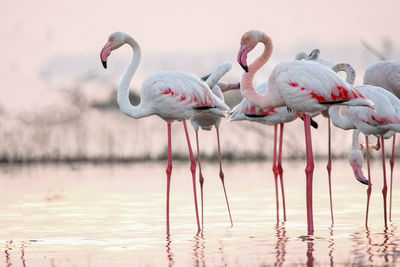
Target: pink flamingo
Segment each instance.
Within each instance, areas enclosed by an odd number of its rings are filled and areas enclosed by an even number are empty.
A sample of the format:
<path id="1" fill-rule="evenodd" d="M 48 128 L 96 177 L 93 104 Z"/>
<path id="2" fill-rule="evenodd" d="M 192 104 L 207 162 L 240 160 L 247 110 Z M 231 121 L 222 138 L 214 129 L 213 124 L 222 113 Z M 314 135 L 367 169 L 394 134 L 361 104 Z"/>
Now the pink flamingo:
<path id="1" fill-rule="evenodd" d="M 261 96 L 255 89 L 253 83 L 253 78 L 255 74 L 268 60 L 272 53 L 272 39 L 262 32 L 253 30 L 245 33 L 242 37 L 241 42 L 241 46 L 238 55 L 238 62 L 246 72 L 242 75 L 241 84 L 242 95 L 252 104 L 264 109 L 282 106 L 286 106 L 296 112 L 303 113 L 305 132 L 307 161 L 306 174 L 306 184 L 307 216 L 308 234 L 312 235 L 314 231 L 312 205 L 312 185 L 314 164 L 313 159 L 310 126 L 310 113 L 319 112 L 324 110 L 331 105 L 339 104 L 346 105 L 360 105 L 373 107 L 372 102 L 366 98 L 361 92 L 344 81 L 333 71 L 319 64 L 312 62 L 296 60 L 282 63 L 275 67 L 269 79 L 268 84 L 269 90 L 267 94 Z M 265 46 L 264 52 L 251 64 L 247 66 L 247 54 L 254 49 L 259 42 L 262 42 Z"/>
<path id="2" fill-rule="evenodd" d="M 219 126 L 221 121 L 221 117 L 217 115 L 210 113 L 195 113 L 190 120 L 190 121 L 196 133 L 197 152 L 198 156 L 199 174 L 199 179 L 201 191 L 201 219 L 202 229 L 204 224 L 203 207 L 203 188 L 204 178 L 202 173 L 201 164 L 198 133 L 199 128 L 209 131 L 215 126 L 217 137 L 219 164 L 220 169 L 219 176 L 221 180 L 224 192 L 230 220 L 232 227 L 233 223 L 230 208 L 225 186 L 224 179 L 224 174 L 222 168 L 222 162 L 221 158 L 220 145 Z M 212 90 L 215 96 L 224 101 L 223 93 L 220 87 L 221 86 L 223 90 L 227 90 L 240 87 L 240 84 L 225 84 L 221 83 L 217 84 L 220 78 L 228 72 L 232 67 L 230 63 L 226 63 L 220 66 L 209 75 L 202 78 Z"/>
<path id="3" fill-rule="evenodd" d="M 119 85 L 117 101 L 122 112 L 128 116 L 136 119 L 153 115 L 157 115 L 167 122 L 168 138 L 168 165 L 166 170 L 167 176 L 167 192 L 166 215 L 166 221 L 167 235 L 170 231 L 169 222 L 169 197 L 172 166 L 171 151 L 171 123 L 175 121 L 183 121 L 189 152 L 191 163 L 190 168 L 192 175 L 195 208 L 198 231 L 200 231 L 200 227 L 197 203 L 195 176 L 196 165 L 193 155 L 189 137 L 185 120 L 192 117 L 195 113 L 209 113 L 224 117 L 229 109 L 227 105 L 213 94 L 207 85 L 197 77 L 191 74 L 177 71 L 159 72 L 148 77 L 143 83 L 141 89 L 141 103 L 137 106 L 133 106 L 130 102 L 128 96 L 130 82 L 140 63 L 141 57 L 141 50 L 138 43 L 130 36 L 121 32 L 115 32 L 109 36 L 108 41 L 101 51 L 100 57 L 105 69 L 107 66 L 107 60 L 112 51 L 126 44 L 130 45 L 133 51 L 133 57 Z"/>
<path id="4" fill-rule="evenodd" d="M 318 49 L 314 49 L 309 56 L 304 58 L 305 60 L 314 62 L 330 68 L 337 73 L 343 70 L 346 74 L 346 82 L 353 85 L 355 80 L 355 70 L 349 64 L 343 63 L 338 64 L 334 65 L 331 61 L 319 58 L 320 50 Z M 327 169 L 328 175 L 329 195 L 330 201 L 331 221 L 334 225 L 333 204 L 332 192 L 331 173 L 332 166 L 331 147 L 331 125 L 329 113 L 329 107 L 325 110 L 321 111 L 321 113 L 328 121 L 328 162 L 326 167 Z M 305 55 L 300 53 L 296 57 L 302 57 Z"/>
<path id="5" fill-rule="evenodd" d="M 267 109 L 261 109 L 250 104 L 246 99 L 242 99 L 242 101 L 236 106 L 232 110 L 229 121 L 236 121 L 245 120 L 257 122 L 268 125 L 274 125 L 274 138 L 273 161 L 273 170 L 275 181 L 277 220 L 278 223 L 279 219 L 279 208 L 278 185 L 278 174 L 280 179 L 281 188 L 283 212 L 284 221 L 286 221 L 286 209 L 283 178 L 282 157 L 283 131 L 284 129 L 284 123 L 290 122 L 296 119 L 298 117 L 293 112 L 289 111 L 287 107 L 282 107 Z M 314 49 L 309 55 L 305 52 L 298 52 L 295 57 L 295 60 L 317 60 L 319 53 L 319 49 Z M 255 88 L 261 94 L 266 94 L 268 90 L 268 81 L 264 81 Z M 279 150 L 277 157 L 277 137 L 278 125 L 280 125 Z M 315 121 L 311 120 L 311 124 L 314 128 L 318 128 L 318 125 Z M 231 86 L 231 87 L 224 90 L 240 89 L 240 83 L 238 87 Z"/>
<path id="6" fill-rule="evenodd" d="M 276 198 L 277 222 L 279 221 L 279 207 L 278 184 L 278 174 L 280 179 L 282 197 L 283 215 L 284 221 L 286 221 L 286 210 L 284 189 L 282 161 L 282 152 L 283 136 L 284 124 L 296 120 L 297 116 L 294 112 L 289 111 L 287 107 L 282 107 L 263 109 L 257 107 L 250 104 L 246 99 L 242 99 L 242 101 L 232 109 L 229 121 L 235 121 L 246 120 L 256 122 L 267 125 L 274 125 L 274 137 L 273 160 L 273 165 L 272 169 L 274 174 Z M 257 85 L 256 90 L 261 94 L 266 94 L 268 90 L 268 80 Z M 279 143 L 278 156 L 277 153 L 277 147 L 278 125 L 280 126 Z M 312 121 L 312 126 L 317 128 L 318 124 L 314 121 Z"/>
<path id="7" fill-rule="evenodd" d="M 374 64 L 367 69 L 364 76 L 363 84 L 373 85 L 381 87 L 393 93 L 396 97 L 400 98 L 400 63 L 393 61 L 381 61 Z M 393 172 L 395 160 L 395 146 L 396 136 L 394 132 L 393 136 L 392 153 L 390 164 L 391 169 L 390 180 L 390 192 L 389 215 L 389 219 L 391 222 L 392 198 L 392 194 Z"/>
<path id="8" fill-rule="evenodd" d="M 358 90 L 374 102 L 375 110 L 363 107 L 345 107 L 341 112 L 341 107 L 331 107 L 329 112 L 334 125 L 345 130 L 350 129 L 356 129 L 363 133 L 366 137 L 366 141 L 368 172 L 367 208 L 366 211 L 366 227 L 368 224 L 369 204 L 372 184 L 370 175 L 369 152 L 368 135 L 374 135 L 381 139 L 383 174 L 383 189 L 382 189 L 384 208 L 384 219 L 385 227 L 387 227 L 387 187 L 385 161 L 384 136 L 391 131 L 400 132 L 400 100 L 390 92 L 382 88 L 375 86 L 365 85 L 363 86 L 357 86 Z M 356 177 L 360 182 L 365 181 L 362 174 L 359 153 L 352 153 L 349 159 Z M 355 142 L 353 138 L 353 151 Z"/>

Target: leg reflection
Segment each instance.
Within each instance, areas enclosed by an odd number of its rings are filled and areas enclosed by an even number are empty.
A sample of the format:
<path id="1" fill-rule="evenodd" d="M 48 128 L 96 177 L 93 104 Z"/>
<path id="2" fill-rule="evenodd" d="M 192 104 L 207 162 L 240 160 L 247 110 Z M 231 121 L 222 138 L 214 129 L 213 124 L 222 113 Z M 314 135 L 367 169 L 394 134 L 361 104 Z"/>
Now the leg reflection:
<path id="1" fill-rule="evenodd" d="M 330 262 L 330 266 L 334 266 L 334 258 L 333 254 L 334 250 L 334 240 L 333 235 L 334 237 L 333 232 L 334 232 L 333 229 L 333 223 L 330 228 L 329 227 L 330 232 L 329 247 L 328 245 L 329 249 L 329 254 Z"/>
<path id="2" fill-rule="evenodd" d="M 168 266 L 173 266 L 173 265 L 175 262 L 173 256 L 174 258 L 174 255 L 171 250 L 171 241 L 169 233 L 167 236 L 166 234 L 166 250 L 168 261 Z"/>
<path id="3" fill-rule="evenodd" d="M 286 233 L 285 222 L 280 222 L 282 223 L 277 223 L 275 227 L 276 229 L 276 235 L 277 239 L 275 247 L 276 253 L 276 259 L 274 265 L 275 266 L 281 266 L 283 265 L 285 261 L 286 249 L 286 244 L 288 240 L 288 236 L 287 238 Z"/>
<path id="4" fill-rule="evenodd" d="M 204 237 L 202 232 L 201 232 L 195 236 L 195 243 L 194 250 L 193 248 L 194 253 L 193 257 L 194 261 L 196 267 L 201 266 L 206 266 L 205 263 L 205 258 L 204 254 L 205 246 L 205 242 Z"/>
<path id="5" fill-rule="evenodd" d="M 306 254 L 307 258 L 307 267 L 313 267 L 314 265 L 314 259 L 313 255 L 314 249 L 314 240 L 312 239 L 308 239 L 307 242 L 307 250 Z"/>

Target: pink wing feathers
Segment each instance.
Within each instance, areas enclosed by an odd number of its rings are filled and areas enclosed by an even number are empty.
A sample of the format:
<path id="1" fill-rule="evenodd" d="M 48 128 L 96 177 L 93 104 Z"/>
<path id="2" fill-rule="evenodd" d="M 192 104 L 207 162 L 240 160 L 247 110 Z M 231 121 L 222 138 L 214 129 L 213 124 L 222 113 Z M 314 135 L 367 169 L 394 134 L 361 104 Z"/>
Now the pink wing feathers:
<path id="1" fill-rule="evenodd" d="M 356 88 L 346 83 L 343 79 L 330 69 L 313 62 L 301 61 L 291 61 L 282 63 L 275 68 L 270 78 L 270 87 L 279 87 L 281 94 L 288 106 L 294 108 L 300 106 L 304 112 L 315 112 L 321 110 L 323 105 L 338 104 L 342 103 L 346 105 L 360 105 L 372 106 L 372 102 L 366 99 L 364 95 Z"/>

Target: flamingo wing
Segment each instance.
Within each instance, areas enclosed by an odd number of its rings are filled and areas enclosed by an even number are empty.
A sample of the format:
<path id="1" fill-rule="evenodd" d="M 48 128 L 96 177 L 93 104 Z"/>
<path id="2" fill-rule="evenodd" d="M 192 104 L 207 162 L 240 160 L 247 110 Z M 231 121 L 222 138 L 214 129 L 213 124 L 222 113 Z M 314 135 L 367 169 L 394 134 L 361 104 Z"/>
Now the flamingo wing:
<path id="1" fill-rule="evenodd" d="M 275 68 L 269 80 L 270 86 L 278 86 L 282 96 L 289 107 L 293 107 L 294 110 L 298 109 L 304 112 L 315 112 L 323 109 L 323 105 L 328 105 L 344 103 L 359 98 L 365 98 L 365 96 L 357 89 L 347 83 L 338 75 L 330 69 L 318 63 L 303 61 L 289 61 L 291 62 L 282 63 Z"/>
<path id="2" fill-rule="evenodd" d="M 167 114 L 172 113 L 177 114 L 182 113 L 193 112 L 193 109 L 201 110 L 203 109 L 216 108 L 227 112 L 230 108 L 220 99 L 213 94 L 210 89 L 202 80 L 195 76 L 188 73 L 176 71 L 169 71 L 167 72 L 160 72 L 152 75 L 143 83 L 142 90 L 142 94 L 144 98 L 151 98 L 146 102 L 151 102 L 157 114 Z"/>

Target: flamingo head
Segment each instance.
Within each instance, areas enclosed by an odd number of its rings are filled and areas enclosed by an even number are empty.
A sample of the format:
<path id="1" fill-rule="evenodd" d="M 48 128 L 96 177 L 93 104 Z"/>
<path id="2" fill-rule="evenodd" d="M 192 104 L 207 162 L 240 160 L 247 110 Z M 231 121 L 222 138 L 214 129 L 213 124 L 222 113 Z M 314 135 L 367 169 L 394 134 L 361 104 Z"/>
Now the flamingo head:
<path id="1" fill-rule="evenodd" d="M 354 149 L 350 152 L 349 157 L 349 162 L 353 169 L 353 173 L 354 173 L 356 179 L 360 182 L 364 184 L 368 185 L 368 179 L 366 178 L 365 177 L 362 171 L 363 159 L 363 157 L 361 151 L 357 149 Z"/>
<path id="2" fill-rule="evenodd" d="M 263 33 L 254 29 L 243 34 L 240 44 L 241 46 L 238 53 L 237 60 L 238 62 L 245 71 L 246 72 L 248 72 L 247 59 L 247 54 L 255 48 L 258 43 L 262 40 Z"/>
<path id="3" fill-rule="evenodd" d="M 308 54 L 307 60 L 315 60 L 319 58 L 320 50 L 318 49 L 313 49 L 309 55 Z"/>
<path id="4" fill-rule="evenodd" d="M 126 41 L 127 35 L 121 32 L 113 32 L 109 37 L 107 42 L 101 51 L 100 56 L 102 63 L 104 68 L 107 68 L 107 60 L 109 56 L 113 50 L 117 49 L 127 42 Z"/>

